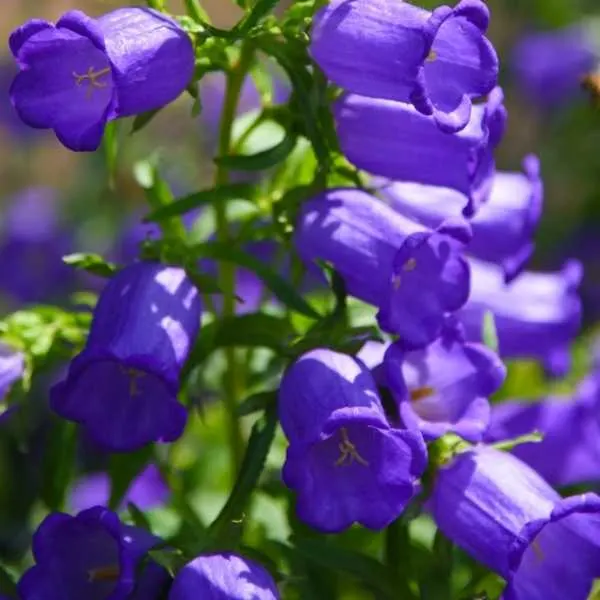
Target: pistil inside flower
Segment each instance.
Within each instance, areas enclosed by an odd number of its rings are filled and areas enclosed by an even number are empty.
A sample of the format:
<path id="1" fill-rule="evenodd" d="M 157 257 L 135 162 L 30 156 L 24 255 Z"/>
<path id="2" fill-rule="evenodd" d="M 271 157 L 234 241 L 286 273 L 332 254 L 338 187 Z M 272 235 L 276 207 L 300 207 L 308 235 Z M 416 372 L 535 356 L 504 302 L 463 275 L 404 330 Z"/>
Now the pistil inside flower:
<path id="1" fill-rule="evenodd" d="M 544 554 L 541 547 L 540 543 L 538 539 L 535 539 L 531 544 L 531 548 L 537 560 L 540 562 L 544 560 Z"/>
<path id="2" fill-rule="evenodd" d="M 121 371 L 129 377 L 129 393 L 130 397 L 138 396 L 141 392 L 138 386 L 138 380 L 147 374 L 135 368 L 126 368 L 121 366 Z"/>
<path id="3" fill-rule="evenodd" d="M 410 390 L 410 400 L 413 402 L 417 402 L 426 398 L 430 397 L 436 393 L 435 389 L 429 386 L 422 386 L 424 387 L 415 388 Z"/>
<path id="4" fill-rule="evenodd" d="M 437 54 L 432 48 L 426 58 L 426 59 L 427 62 L 431 62 L 437 59 Z"/>
<path id="5" fill-rule="evenodd" d="M 411 258 L 403 265 L 403 270 L 407 272 L 413 271 L 416 267 L 417 266 L 417 262 L 415 258 Z"/>
<path id="6" fill-rule="evenodd" d="M 362 466 L 369 466 L 369 462 L 361 456 L 353 443 L 349 440 L 347 429 L 343 427 L 340 430 L 342 440 L 338 445 L 341 455 L 334 464 L 338 466 L 352 465 L 355 461 Z"/>
<path id="7" fill-rule="evenodd" d="M 115 581 L 119 579 L 120 575 L 120 569 L 119 565 L 109 565 L 100 567 L 88 570 L 88 582 L 109 581 Z"/>
<path id="8" fill-rule="evenodd" d="M 108 67 L 96 71 L 91 65 L 85 74 L 79 74 L 75 72 L 72 73 L 78 87 L 86 81 L 89 82 L 86 94 L 87 99 L 92 97 L 95 88 L 101 89 L 107 87 L 108 82 L 104 81 L 99 81 L 100 78 L 110 73 L 111 69 Z"/>

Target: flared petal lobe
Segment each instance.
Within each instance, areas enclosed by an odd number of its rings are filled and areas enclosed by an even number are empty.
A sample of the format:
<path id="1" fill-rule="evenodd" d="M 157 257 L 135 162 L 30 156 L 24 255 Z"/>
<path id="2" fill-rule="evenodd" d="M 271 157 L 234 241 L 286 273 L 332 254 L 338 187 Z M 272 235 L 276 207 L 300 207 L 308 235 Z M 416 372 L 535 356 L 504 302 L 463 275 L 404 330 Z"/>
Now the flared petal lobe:
<path id="1" fill-rule="evenodd" d="M 297 492 L 297 514 L 304 522 L 321 532 L 336 533 L 348 528 L 354 523 L 358 523 L 370 529 L 378 530 L 387 526 L 401 514 L 416 492 L 416 482 L 426 467 L 426 448 L 420 433 L 372 426 L 358 418 L 349 418 L 346 426 L 339 428 L 322 440 L 308 447 L 291 443 L 288 449 L 282 475 L 285 484 Z"/>
<path id="2" fill-rule="evenodd" d="M 340 144 L 343 152 L 354 165 L 371 173 L 391 179 L 449 188 L 461 193 L 468 199 L 464 214 L 473 214 L 479 205 L 487 199 L 490 190 L 494 169 L 493 150 L 503 132 L 505 116 L 501 93 L 497 87 L 486 105 L 474 107 L 468 125 L 454 136 L 441 132 L 431 117 L 424 116 L 409 105 L 389 100 L 375 99 L 353 94 L 345 94 L 334 104 L 334 112 Z"/>
<path id="3" fill-rule="evenodd" d="M 387 351 L 384 358 L 385 379 L 397 404 L 403 423 L 411 430 L 420 430 L 426 440 L 436 439 L 447 433 L 454 433 L 471 442 L 481 441 L 483 434 L 488 428 L 490 417 L 490 408 L 488 397 L 500 387 L 505 378 L 506 370 L 499 358 L 483 345 L 465 343 L 458 331 L 449 328 L 440 338 L 421 351 L 404 352 L 399 344 L 393 344 Z"/>
<path id="4" fill-rule="evenodd" d="M 213 600 L 278 600 L 280 596 L 275 583 L 273 579 L 266 569 L 254 561 L 231 553 L 201 555 L 185 565 L 178 573 L 169 592 L 168 600 L 197 600 L 201 598 L 209 598 Z"/>
<path id="5" fill-rule="evenodd" d="M 539 171 L 539 161 L 535 156 L 529 156 L 524 161 L 524 173 L 512 172 L 497 172 L 494 177 L 489 198 L 477 211 L 470 221 L 473 231 L 473 238 L 468 247 L 468 252 L 477 258 L 502 265 L 507 284 L 513 280 L 526 265 L 534 249 L 534 237 L 541 214 L 543 199 L 543 186 Z M 394 210 L 429 227 L 437 227 L 446 219 L 460 215 L 468 202 L 464 195 L 451 189 L 406 182 L 387 182 L 380 180 L 376 182 L 381 194 Z"/>
<path id="6" fill-rule="evenodd" d="M 143 530 L 123 525 L 115 513 L 101 507 L 95 507 L 79 513 L 74 517 L 61 513 L 51 513 L 42 523 L 34 535 L 32 548 L 35 565 L 26 572 L 19 582 L 19 592 L 21 600 L 80 600 L 85 597 L 94 600 L 125 600 L 134 589 L 137 565 L 147 551 L 157 544 L 160 540 Z"/>
<path id="7" fill-rule="evenodd" d="M 412 102 L 417 110 L 426 115 L 432 115 L 438 126 L 447 132 L 456 132 L 465 127 L 470 117 L 471 99 L 485 96 L 496 85 L 498 73 L 498 60 L 492 45 L 484 36 L 488 24 L 489 14 L 485 4 L 477 0 L 461 0 L 454 9 L 444 6 L 431 13 L 408 3 L 391 0 L 335 0 L 316 15 L 312 31 L 310 51 L 315 61 L 332 81 L 350 92 L 372 97 L 404 102 Z"/>
<path id="8" fill-rule="evenodd" d="M 463 246 L 470 240 L 470 229 L 466 221 L 459 219 L 443 223 L 436 231 L 429 230 L 397 213 L 374 197 L 360 190 L 340 188 L 327 191 L 304 204 L 296 228 L 294 242 L 301 257 L 308 261 L 318 259 L 329 261 L 342 276 L 351 295 L 380 308 L 379 319 L 380 325 L 389 332 L 399 334 L 407 345 L 418 347 L 427 344 L 438 335 L 445 313 L 455 311 L 467 301 L 469 286 L 469 267 L 462 256 Z"/>
<path id="9" fill-rule="evenodd" d="M 482 324 L 486 310 L 493 313 L 499 340 L 499 353 L 504 358 L 527 358 L 540 360 L 550 375 L 558 376 L 567 372 L 570 365 L 569 346 L 579 332 L 581 321 L 581 303 L 577 290 L 582 274 L 581 265 L 575 261 L 569 261 L 561 271 L 553 273 L 523 272 L 510 285 L 505 284 L 503 271 L 498 266 L 469 258 L 471 273 L 471 293 L 468 303 L 459 311 L 459 318 L 464 325 L 469 341 L 482 341 Z"/>
<path id="10" fill-rule="evenodd" d="M 157 440 L 172 441 L 181 435 L 186 419 L 186 410 L 177 400 L 179 374 L 194 341 L 200 326 L 201 304 L 198 292 L 182 269 L 153 263 L 140 262 L 127 267 L 112 278 L 103 290 L 96 307 L 87 343 L 83 351 L 71 362 L 67 379 L 51 389 L 51 406 L 61 416 L 83 424 L 95 441 L 108 449 L 127 451 Z"/>
<path id="11" fill-rule="evenodd" d="M 123 117 L 157 109 L 176 99 L 191 81 L 194 69 L 194 53 L 192 43 L 186 32 L 172 19 L 166 15 L 148 8 L 138 7 L 127 7 L 112 11 L 96 20 L 104 37 L 106 48 L 106 54 L 111 63 L 118 101 L 110 118 Z"/>

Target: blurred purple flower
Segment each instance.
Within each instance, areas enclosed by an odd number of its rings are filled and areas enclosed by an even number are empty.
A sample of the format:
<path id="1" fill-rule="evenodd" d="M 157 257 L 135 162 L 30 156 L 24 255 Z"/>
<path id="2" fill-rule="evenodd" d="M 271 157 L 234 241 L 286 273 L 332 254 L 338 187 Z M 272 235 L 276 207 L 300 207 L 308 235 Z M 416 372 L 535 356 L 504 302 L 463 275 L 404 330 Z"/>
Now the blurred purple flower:
<path id="1" fill-rule="evenodd" d="M 168 596 L 169 600 L 198 600 L 202 598 L 214 600 L 278 600 L 280 596 L 274 580 L 264 567 L 252 560 L 230 553 L 201 555 L 184 566 L 176 576 Z"/>
<path id="2" fill-rule="evenodd" d="M 445 328 L 441 337 L 423 350 L 404 352 L 398 343 L 390 345 L 385 355 L 383 365 L 385 379 L 397 404 L 402 421 L 408 429 L 420 431 L 427 442 L 438 438 L 448 433 L 454 433 L 471 442 L 480 441 L 489 424 L 490 414 L 489 396 L 499 389 L 505 379 L 506 369 L 497 355 L 483 345 L 465 343 L 461 328 L 452 324 Z"/>
<path id="3" fill-rule="evenodd" d="M 562 260 L 566 257 L 572 257 L 580 261 L 583 265 L 585 275 L 582 280 L 579 290 L 582 302 L 585 324 L 593 326 L 600 317 L 600 247 L 599 224 L 597 218 L 589 218 L 584 216 L 584 221 L 572 232 L 564 242 L 557 247 L 553 253 L 555 259 Z"/>
<path id="4" fill-rule="evenodd" d="M 552 108 L 564 103 L 575 96 L 580 91 L 583 77 L 596 69 L 598 59 L 594 46 L 583 26 L 576 25 L 562 29 L 542 32 L 533 32 L 523 35 L 515 47 L 511 59 L 512 68 L 518 84 L 527 97 L 538 106 L 545 109 Z"/>
<path id="5" fill-rule="evenodd" d="M 35 563 L 23 576 L 17 586 L 21 600 L 64 600 L 101 599 L 126 600 L 134 589 L 136 582 L 136 568 L 146 553 L 161 540 L 143 530 L 122 524 L 116 514 L 102 507 L 97 506 L 73 516 L 61 513 L 52 513 L 46 517 L 35 533 L 32 546 Z"/>
<path id="6" fill-rule="evenodd" d="M 421 114 L 432 115 L 438 126 L 446 132 L 456 132 L 467 126 L 471 113 L 471 100 L 485 96 L 496 86 L 498 74 L 498 58 L 492 45 L 485 36 L 489 21 L 489 9 L 481 0 L 460 0 L 454 9 L 444 6 L 437 8 L 433 13 L 408 3 L 395 0 L 334 0 L 318 12 L 314 20 L 311 38 L 310 52 L 315 61 L 332 81 L 349 92 L 371 97 L 411 103 Z"/>
<path id="7" fill-rule="evenodd" d="M 534 237 L 541 214 L 543 201 L 543 184 L 540 177 L 539 160 L 531 154 L 523 162 L 524 173 L 514 172 L 497 172 L 494 177 L 489 199 L 482 205 L 470 221 L 473 231 L 473 238 L 468 247 L 468 253 L 483 260 L 500 264 L 503 268 L 507 284 L 516 277 L 526 265 L 534 250 Z M 465 196 L 451 189 L 404 182 L 378 182 L 379 191 L 396 211 L 429 227 L 437 227 L 446 219 L 459 216 L 467 203 Z"/>
<path id="8" fill-rule="evenodd" d="M 515 400 L 505 401 L 493 407 L 490 427 L 484 439 L 489 443 L 512 439 L 535 432 L 541 433 L 543 438 L 540 442 L 519 444 L 511 450 L 513 454 L 533 468 L 553 486 L 574 485 L 600 481 L 600 373 L 594 373 L 583 380 L 572 397 L 553 396 L 535 401 L 523 401 Z"/>
<path id="9" fill-rule="evenodd" d="M 40 19 L 32 19 L 12 32 L 9 41 L 10 49 L 20 69 L 10 89 L 11 100 L 21 119 L 33 128 L 53 129 L 59 139 L 66 147 L 76 151 L 92 151 L 99 147 L 107 121 L 160 108 L 178 97 L 192 78 L 194 66 L 194 51 L 190 38 L 176 22 L 162 13 L 141 6 L 114 10 L 94 20 L 78 10 L 65 13 L 55 25 Z"/>
<path id="10" fill-rule="evenodd" d="M 508 580 L 502 597 L 507 600 L 586 600 L 594 580 L 600 576 L 600 498 L 594 494 L 585 494 L 564 499 L 533 470 L 514 456 L 482 445 L 459 454 L 437 472 L 429 507 L 440 530 L 452 541 L 481 563 Z"/>
<path id="11" fill-rule="evenodd" d="M 468 126 L 458 133 L 451 135 L 444 133 L 437 128 L 432 118 L 422 115 L 409 105 L 389 100 L 376 99 L 350 94 L 343 95 L 333 107 L 341 149 L 354 165 L 371 173 L 397 181 L 408 181 L 429 185 L 449 188 L 463 194 L 467 200 L 464 215 L 472 216 L 489 195 L 495 168 L 493 150 L 503 136 L 506 118 L 502 89 L 494 88 L 486 104 L 474 106 Z"/>
<path id="12" fill-rule="evenodd" d="M 294 244 L 301 258 L 306 261 L 318 259 L 330 261 L 343 278 L 350 294 L 379 308 L 378 319 L 383 330 L 400 335 L 405 347 L 423 347 L 439 335 L 446 313 L 456 311 L 467 301 L 469 290 L 469 268 L 462 255 L 465 243 L 470 240 L 470 228 L 464 219 L 459 218 L 443 223 L 435 230 L 431 230 L 402 216 L 374 197 L 359 189 L 329 189 L 303 204 L 294 235 Z"/>
<path id="13" fill-rule="evenodd" d="M 483 322 L 485 313 L 489 311 L 494 315 L 499 341 L 499 354 L 504 358 L 527 358 L 540 360 L 549 374 L 555 376 L 565 375 L 570 367 L 570 345 L 580 330 L 581 318 L 581 302 L 577 291 L 582 275 L 581 265 L 576 261 L 569 261 L 561 271 L 550 273 L 524 272 L 507 286 L 504 281 L 504 275 L 500 267 L 470 258 L 471 278 L 471 294 L 467 303 L 457 314 L 466 328 L 467 338 L 472 341 L 482 341 Z"/>
<path id="14" fill-rule="evenodd" d="M 111 278 L 101 294 L 95 309 L 89 336 L 84 350 L 70 363 L 67 379 L 51 388 L 51 408 L 61 416 L 82 424 L 95 442 L 108 451 L 131 451 L 153 441 L 173 441 L 182 434 L 187 418 L 186 408 L 178 402 L 179 375 L 200 327 L 201 302 L 197 291 L 182 269 L 154 263 L 140 262 L 125 268 Z"/>
<path id="15" fill-rule="evenodd" d="M 25 358 L 24 354 L 4 344 L 0 344 L 0 425 L 6 421 L 16 408 L 16 406 L 5 408 L 3 401 L 13 383 L 20 379 L 23 375 L 25 370 Z"/>
<path id="16" fill-rule="evenodd" d="M 141 511 L 149 510 L 164 505 L 170 497 L 170 491 L 166 483 L 155 465 L 149 465 L 134 479 L 124 495 L 122 505 L 126 506 L 128 502 L 135 504 Z M 85 475 L 77 480 L 71 491 L 69 503 L 72 511 L 77 512 L 99 505 L 107 506 L 110 498 L 110 479 L 109 474 L 102 472 Z"/>
<path id="17" fill-rule="evenodd" d="M 357 522 L 370 529 L 382 529 L 397 518 L 414 495 L 417 478 L 423 473 L 427 462 L 426 448 L 421 433 L 389 428 L 373 379 L 366 367 L 350 356 L 323 349 L 316 349 L 300 357 L 285 373 L 279 391 L 279 413 L 281 425 L 290 443 L 282 473 L 285 484 L 297 493 L 297 513 L 302 520 L 321 532 L 339 532 Z"/>
<path id="18" fill-rule="evenodd" d="M 62 257 L 72 251 L 72 235 L 61 222 L 58 201 L 54 192 L 48 188 L 28 188 L 9 199 L 2 226 L 0 246 L 0 289 L 17 301 L 23 303 L 49 302 L 67 294 L 76 277 L 75 272 L 62 261 Z"/>

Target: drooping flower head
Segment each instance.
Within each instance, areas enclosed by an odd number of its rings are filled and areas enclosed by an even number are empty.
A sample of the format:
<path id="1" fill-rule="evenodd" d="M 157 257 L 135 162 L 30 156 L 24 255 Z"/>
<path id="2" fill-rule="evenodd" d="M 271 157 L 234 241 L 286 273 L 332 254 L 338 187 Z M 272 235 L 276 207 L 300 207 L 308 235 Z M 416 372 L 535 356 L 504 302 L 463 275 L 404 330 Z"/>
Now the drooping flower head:
<path id="1" fill-rule="evenodd" d="M 289 443 L 283 474 L 284 483 L 297 493 L 297 511 L 300 519 L 322 532 L 339 532 L 356 522 L 372 529 L 381 529 L 398 517 L 415 493 L 415 482 L 425 469 L 427 458 L 424 441 L 419 432 L 391 429 L 387 421 L 372 377 L 367 368 L 352 357 L 324 349 L 316 349 L 302 356 L 285 373 L 279 392 L 279 413 L 281 425 Z"/>
<path id="2" fill-rule="evenodd" d="M 510 452 L 533 468 L 553 486 L 577 485 L 600 481 L 600 373 L 594 372 L 582 381 L 573 396 L 551 396 L 535 401 L 508 400 L 493 406 L 490 426 L 484 440 L 489 443 L 517 438 L 537 431 L 543 436 L 540 442 L 518 444 Z"/>
<path id="3" fill-rule="evenodd" d="M 583 77 L 593 71 L 598 62 L 598 57 L 593 44 L 584 27 L 577 25 L 561 29 L 548 31 L 525 33 L 514 48 L 511 60 L 511 66 L 519 86 L 528 98 L 537 106 L 547 109 L 561 105 L 580 92 Z"/>
<path id="4" fill-rule="evenodd" d="M 53 513 L 46 517 L 35 533 L 32 546 L 35 565 L 26 572 L 17 585 L 21 600 L 76 600 L 126 600 L 136 587 L 136 568 L 147 551 L 156 545 L 160 540 L 146 531 L 122 524 L 117 515 L 108 509 L 98 506 L 72 516 L 62 513 Z"/>
<path id="5" fill-rule="evenodd" d="M 183 567 L 176 576 L 168 596 L 169 600 L 197 600 L 204 598 L 215 600 L 278 600 L 280 596 L 273 578 L 266 569 L 254 561 L 231 553 L 201 555 Z"/>
<path id="6" fill-rule="evenodd" d="M 310 51 L 317 64 L 334 83 L 351 92 L 371 97 L 411 103 L 423 115 L 432 115 L 438 127 L 447 133 L 459 131 L 466 126 L 471 115 L 471 100 L 487 95 L 496 85 L 498 74 L 498 59 L 492 45 L 485 36 L 489 20 L 489 12 L 484 2 L 477 0 L 462 0 L 453 8 L 442 6 L 431 12 L 424 10 L 409 3 L 392 0 L 334 0 L 316 15 L 312 31 Z"/>
<path id="7" fill-rule="evenodd" d="M 429 506 L 437 525 L 446 536 L 477 560 L 507 580 L 507 586 L 502 597 L 506 600 L 586 600 L 595 578 L 600 577 L 600 497 L 594 494 L 584 494 L 563 499 L 533 470 L 514 456 L 485 446 L 480 446 L 458 455 L 437 473 Z"/>
<path id="8" fill-rule="evenodd" d="M 9 46 L 20 70 L 13 83 L 10 92 L 12 103 L 23 121 L 34 128 L 53 129 L 61 143 L 74 151 L 90 151 L 98 148 L 107 121 L 156 109 L 172 101 L 181 93 L 192 78 L 194 66 L 194 53 L 191 41 L 183 29 L 170 17 L 148 8 L 130 7 L 115 10 L 95 19 L 79 11 L 68 11 L 55 25 L 39 19 L 30 20 L 10 34 Z"/>
<path id="9" fill-rule="evenodd" d="M 201 304 L 198 292 L 182 269 L 141 261 L 124 269 L 110 280 L 100 295 L 85 348 L 71 363 L 67 378 L 51 389 L 51 406 L 59 415 L 82 424 L 93 440 L 105 449 L 115 451 L 130 451 L 153 441 L 173 441 L 181 435 L 186 421 L 186 410 L 177 400 L 180 372 L 200 327 Z"/>
<path id="10" fill-rule="evenodd" d="M 489 198 L 477 211 L 470 221 L 473 232 L 473 238 L 468 247 L 469 254 L 486 261 L 497 263 L 502 266 L 507 284 L 516 277 L 526 265 L 534 250 L 534 237 L 542 211 L 543 187 L 539 169 L 539 160 L 534 156 L 527 156 L 523 163 L 524 172 L 495 172 Z M 392 208 L 404 215 L 419 222 L 428 227 L 437 227 L 446 219 L 460 215 L 467 202 L 464 195 L 454 190 L 408 182 L 387 182 L 379 181 L 378 185 L 380 193 Z"/>
<path id="11" fill-rule="evenodd" d="M 582 274 L 581 265 L 576 261 L 569 261 L 561 271 L 552 273 L 524 272 L 507 286 L 504 281 L 504 273 L 500 267 L 470 258 L 469 263 L 471 270 L 471 292 L 468 303 L 459 311 L 459 318 L 465 327 L 468 340 L 482 341 L 482 325 L 485 313 L 489 310 L 494 315 L 499 341 L 499 353 L 504 358 L 527 358 L 540 360 L 549 374 L 557 376 L 567 372 L 570 365 L 569 346 L 579 332 L 581 319 L 581 303 L 577 291 Z"/>
<path id="12" fill-rule="evenodd" d="M 443 223 L 435 230 L 430 230 L 402 216 L 374 197 L 360 190 L 339 188 L 328 190 L 303 204 L 295 232 L 294 243 L 301 257 L 307 261 L 319 259 L 331 262 L 344 279 L 350 294 L 379 308 L 378 321 L 384 330 L 400 335 L 406 347 L 422 347 L 439 335 L 446 313 L 458 310 L 467 300 L 469 291 L 469 271 L 466 261 L 462 256 L 463 246 L 470 238 L 470 228 L 462 218 Z"/>
<path id="13" fill-rule="evenodd" d="M 426 440 L 436 439 L 447 433 L 454 433 L 471 442 L 480 441 L 489 424 L 490 408 L 488 397 L 498 389 L 504 380 L 506 369 L 496 354 L 483 345 L 465 343 L 461 328 L 455 324 L 449 324 L 444 330 L 442 336 L 424 349 L 410 352 L 404 352 L 399 344 L 392 344 L 386 352 L 383 363 L 386 381 L 398 406 L 400 416 L 407 429 L 420 431 Z"/>
<path id="14" fill-rule="evenodd" d="M 354 165 L 370 173 L 398 181 L 407 181 L 453 189 L 462 194 L 468 199 L 464 214 L 470 217 L 488 197 L 495 168 L 493 152 L 504 132 L 506 117 L 501 88 L 494 88 L 486 104 L 474 106 L 467 126 L 457 134 L 449 135 L 439 130 L 432 118 L 422 115 L 409 105 L 391 100 L 376 99 L 354 94 L 345 94 L 334 104 L 334 112 L 340 144 L 343 152 Z"/>
<path id="15" fill-rule="evenodd" d="M 170 489 L 155 465 L 149 465 L 134 479 L 125 494 L 123 500 L 124 506 L 130 501 L 141 510 L 149 510 L 165 504 L 170 496 Z M 75 484 L 71 492 L 69 501 L 71 509 L 76 512 L 100 505 L 108 505 L 110 494 L 110 478 L 107 472 L 98 472 L 81 477 Z"/>
<path id="16" fill-rule="evenodd" d="M 72 236 L 61 222 L 59 211 L 58 199 L 54 191 L 48 188 L 31 187 L 23 190 L 8 200 L 8 206 L 1 225 L 0 258 L 0 289 L 13 299 L 21 303 L 49 302 L 54 298 L 66 295 L 75 278 L 73 270 L 62 261 L 62 256 L 72 251 Z"/>

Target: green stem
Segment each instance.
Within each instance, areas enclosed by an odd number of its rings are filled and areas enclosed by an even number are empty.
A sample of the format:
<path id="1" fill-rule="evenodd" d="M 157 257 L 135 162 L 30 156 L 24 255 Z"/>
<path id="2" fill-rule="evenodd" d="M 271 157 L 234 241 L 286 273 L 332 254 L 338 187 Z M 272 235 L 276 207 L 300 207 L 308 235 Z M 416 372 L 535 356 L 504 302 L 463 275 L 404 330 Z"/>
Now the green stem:
<path id="1" fill-rule="evenodd" d="M 227 75 L 226 87 L 217 154 L 224 157 L 230 153 L 232 142 L 232 130 L 243 82 L 253 59 L 254 48 L 246 42 L 241 47 L 239 59 Z M 241 389 L 242 366 L 238 364 L 235 348 L 226 348 L 227 373 L 224 379 L 225 394 L 224 399 L 227 413 L 232 470 L 234 478 L 243 459 L 244 443 L 237 412 L 237 396 Z M 219 281 L 224 294 L 222 315 L 224 319 L 235 314 L 235 267 L 232 263 L 221 262 L 219 266 Z M 216 230 L 218 242 L 230 243 L 231 239 L 227 215 L 227 207 L 225 202 L 215 203 Z M 227 167 L 218 165 L 215 178 L 215 187 L 229 183 L 229 173 Z"/>
<path id="2" fill-rule="evenodd" d="M 403 600 L 414 600 L 414 595 L 409 585 L 410 571 L 410 541 L 407 523 L 401 517 L 387 527 L 385 532 L 384 553 L 384 560 L 389 572 L 390 579 L 398 593 L 397 597 Z"/>

